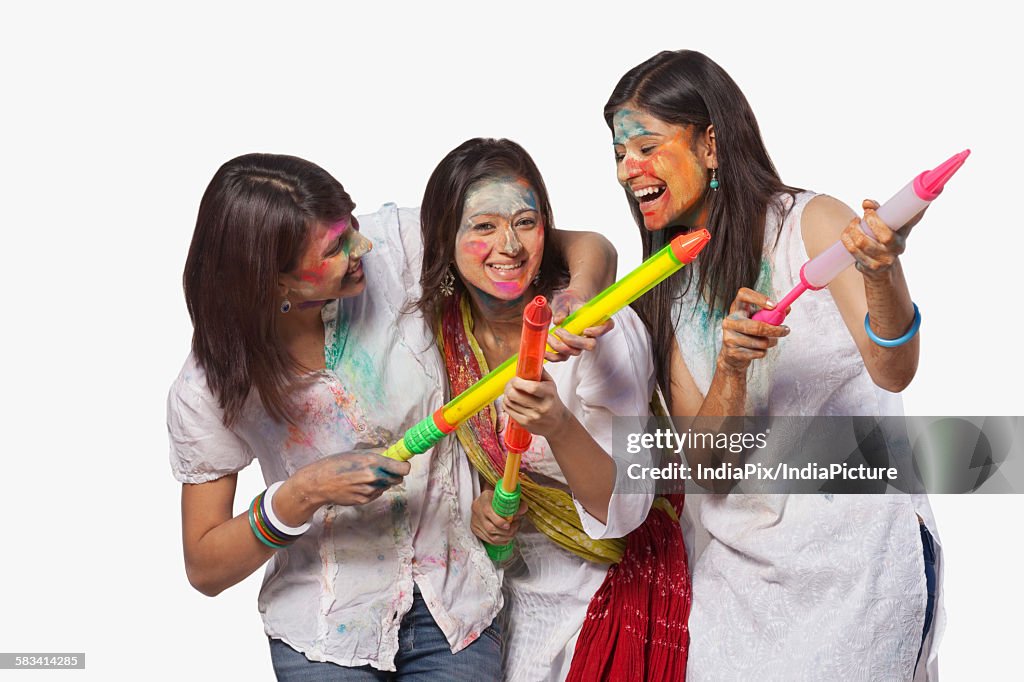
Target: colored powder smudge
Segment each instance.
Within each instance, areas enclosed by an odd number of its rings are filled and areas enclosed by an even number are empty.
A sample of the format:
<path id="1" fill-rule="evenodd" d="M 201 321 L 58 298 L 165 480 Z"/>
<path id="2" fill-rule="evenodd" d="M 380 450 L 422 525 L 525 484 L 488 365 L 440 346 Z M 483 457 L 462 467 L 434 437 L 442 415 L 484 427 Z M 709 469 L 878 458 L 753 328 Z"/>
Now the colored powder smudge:
<path id="1" fill-rule="evenodd" d="M 373 358 L 360 347 L 353 344 L 348 344 L 339 359 L 337 369 L 347 385 L 359 387 L 360 396 L 371 411 L 386 408 L 385 396 L 380 373 Z M 344 406 L 348 409 L 354 406 L 354 402 Z"/>
<path id="2" fill-rule="evenodd" d="M 763 257 L 761 260 L 759 274 L 754 286 L 755 290 L 769 297 L 773 296 L 773 289 L 771 284 L 772 276 L 772 270 L 770 261 Z"/>
<path id="3" fill-rule="evenodd" d="M 478 300 L 479 304 L 485 311 L 489 311 L 493 315 L 503 314 L 512 309 L 520 309 L 523 304 L 522 299 L 509 300 L 505 300 L 481 290 L 474 286 L 473 289 L 478 295 Z"/>
<path id="4" fill-rule="evenodd" d="M 501 291 L 507 294 L 513 294 L 517 295 L 522 293 L 522 285 L 518 282 L 510 282 L 500 281 L 498 282 L 494 282 L 494 286 Z"/>
<path id="5" fill-rule="evenodd" d="M 473 240 L 463 243 L 459 248 L 470 257 L 481 258 L 490 250 L 490 246 L 486 242 L 478 240 Z"/>
<path id="6" fill-rule="evenodd" d="M 346 625 L 344 624 L 339 624 L 337 628 L 337 632 L 342 634 L 346 632 Z"/>
<path id="7" fill-rule="evenodd" d="M 300 274 L 300 280 L 313 284 L 319 284 L 323 279 L 330 264 L 326 260 L 321 262 L 319 266 L 315 269 L 311 269 L 303 270 Z"/>
<path id="8" fill-rule="evenodd" d="M 472 226 L 472 218 L 479 215 L 496 215 L 510 218 L 520 211 L 529 210 L 537 210 L 536 198 L 532 189 L 518 178 L 511 176 L 504 176 L 498 178 L 479 180 L 469 187 L 463 207 L 463 219 L 459 231 L 463 232 Z"/>
<path id="9" fill-rule="evenodd" d="M 640 136 L 653 134 L 644 127 L 636 118 L 640 113 L 627 109 L 621 109 L 613 115 L 613 143 L 619 145 L 624 145 L 629 139 Z"/>

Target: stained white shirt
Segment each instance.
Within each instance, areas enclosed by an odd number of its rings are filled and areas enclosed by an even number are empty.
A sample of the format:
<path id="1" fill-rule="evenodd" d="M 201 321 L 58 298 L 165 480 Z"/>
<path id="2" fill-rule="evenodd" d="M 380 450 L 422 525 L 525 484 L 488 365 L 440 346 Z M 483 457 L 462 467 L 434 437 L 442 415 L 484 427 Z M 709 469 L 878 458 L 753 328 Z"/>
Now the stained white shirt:
<path id="1" fill-rule="evenodd" d="M 913 679 L 921 638 L 927 593 L 918 515 L 938 541 L 933 517 L 925 495 L 732 494 L 699 496 L 700 520 L 710 539 L 694 565 L 688 680 L 782 680 Z M 748 415 L 903 415 L 901 398 L 874 385 L 828 289 L 804 294 L 794 305 L 786 323 L 793 331 L 762 359 L 753 361 L 748 372 Z M 815 195 L 806 191 L 786 201 L 791 209 L 783 222 L 776 211 L 769 212 L 758 289 L 767 290 L 775 301 L 791 290 L 808 258 L 801 233 L 802 210 Z M 702 394 L 709 389 L 722 339 L 721 318 L 712 315 L 692 286 L 676 307 L 676 336 L 683 359 Z M 939 597 L 916 679 L 936 680 L 937 660 L 934 653 L 946 621 L 941 598 L 941 555 L 938 551 Z"/>
<path id="2" fill-rule="evenodd" d="M 292 545 L 274 554 L 267 567 L 258 603 L 267 636 L 281 639 L 311 660 L 394 671 L 400 621 L 411 606 L 414 584 L 418 586 L 435 620 L 455 653 L 476 639 L 502 607 L 498 573 L 470 529 L 471 503 L 478 493 L 477 480 L 464 456 L 455 456 L 450 437 L 428 452 L 414 457 L 405 481 L 366 506 L 324 506 L 313 516 L 311 529 Z M 297 427 L 276 422 L 252 396 L 234 428 L 223 427 L 221 409 L 208 387 L 204 371 L 190 355 L 168 395 L 168 420 L 173 474 L 182 483 L 202 483 L 237 472 L 257 458 L 267 484 L 284 479 L 302 467 L 328 455 L 366 447 L 384 447 L 398 440 L 405 430 L 443 404 L 443 367 L 429 332 L 418 316 L 398 314 L 409 297 L 417 295 L 421 250 L 417 212 L 387 204 L 374 214 L 359 217 L 360 229 L 375 245 L 363 259 L 367 288 L 362 295 L 330 303 L 323 310 L 327 366 L 301 394 Z"/>
<path id="3" fill-rule="evenodd" d="M 506 681 L 563 680 L 568 673 L 573 653 L 591 598 L 604 581 L 609 565 L 589 562 L 555 544 L 526 520 L 515 538 L 515 555 L 504 571 L 503 589 L 506 606 L 501 618 L 504 628 L 504 661 Z M 564 404 L 605 451 L 612 454 L 613 417 L 638 417 L 649 415 L 654 382 L 649 336 L 634 312 L 627 308 L 614 316 L 615 328 L 599 340 L 596 349 L 562 363 L 546 364 Z M 643 523 L 654 499 L 653 490 L 623 493 L 617 483 L 612 495 L 605 524 L 592 517 L 577 500 L 575 504 L 586 533 L 594 539 L 623 537 Z M 571 492 L 545 438 L 535 435 L 529 448 L 522 456 L 522 469 L 536 482 Z M 635 419 L 617 421 L 616 428 L 638 429 Z M 507 420 L 499 399 L 499 424 L 503 427 Z M 630 461 L 642 461 L 641 457 L 632 456 Z"/>

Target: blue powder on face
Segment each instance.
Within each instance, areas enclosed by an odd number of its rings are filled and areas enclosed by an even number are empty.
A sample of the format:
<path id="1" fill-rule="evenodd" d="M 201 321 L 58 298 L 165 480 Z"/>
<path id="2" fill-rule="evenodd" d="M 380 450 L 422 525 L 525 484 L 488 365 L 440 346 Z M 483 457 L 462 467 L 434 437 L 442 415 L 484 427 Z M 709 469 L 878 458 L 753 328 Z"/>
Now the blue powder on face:
<path id="1" fill-rule="evenodd" d="M 625 145 L 629 139 L 640 136 L 654 134 L 647 130 L 644 126 L 633 118 L 638 112 L 626 109 L 622 109 L 615 113 L 613 120 L 614 131 L 613 142 L 618 145 Z"/>

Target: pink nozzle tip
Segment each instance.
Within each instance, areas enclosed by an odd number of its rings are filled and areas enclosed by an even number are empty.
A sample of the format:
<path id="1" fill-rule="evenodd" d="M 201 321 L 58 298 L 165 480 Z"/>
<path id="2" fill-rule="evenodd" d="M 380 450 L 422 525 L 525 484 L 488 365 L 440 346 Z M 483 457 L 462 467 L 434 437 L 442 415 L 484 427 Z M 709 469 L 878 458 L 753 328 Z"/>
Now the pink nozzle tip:
<path id="1" fill-rule="evenodd" d="M 958 171 L 970 154 L 970 149 L 967 149 L 953 156 L 932 170 L 920 174 L 914 181 L 914 192 L 923 200 L 932 202 L 942 191 L 946 182 Z"/>

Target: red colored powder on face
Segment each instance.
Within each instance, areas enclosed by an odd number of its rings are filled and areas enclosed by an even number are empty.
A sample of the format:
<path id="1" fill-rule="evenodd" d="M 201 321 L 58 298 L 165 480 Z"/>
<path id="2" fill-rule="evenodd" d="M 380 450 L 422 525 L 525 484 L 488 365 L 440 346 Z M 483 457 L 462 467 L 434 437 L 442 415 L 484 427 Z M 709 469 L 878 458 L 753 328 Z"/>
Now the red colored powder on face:
<path id="1" fill-rule="evenodd" d="M 299 276 L 302 281 L 312 283 L 310 284 L 318 285 L 322 282 L 330 263 L 324 259 L 316 269 L 308 269 L 300 271 Z"/>

